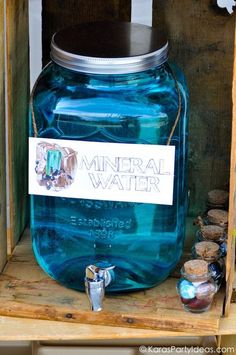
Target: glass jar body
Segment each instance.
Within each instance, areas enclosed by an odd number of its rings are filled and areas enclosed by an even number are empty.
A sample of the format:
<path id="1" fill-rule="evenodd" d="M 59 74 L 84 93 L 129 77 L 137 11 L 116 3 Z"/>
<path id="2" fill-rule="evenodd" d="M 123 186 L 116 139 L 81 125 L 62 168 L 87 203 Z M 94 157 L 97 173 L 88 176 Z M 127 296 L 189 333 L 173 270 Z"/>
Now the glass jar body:
<path id="1" fill-rule="evenodd" d="M 215 283 L 210 274 L 206 275 L 203 275 L 199 277 L 190 274 L 182 273 L 182 277 L 180 279 L 177 284 L 177 291 L 180 297 L 184 309 L 192 313 L 202 313 L 210 309 L 214 296 L 217 291 L 217 287 Z"/>
<path id="2" fill-rule="evenodd" d="M 107 287 L 107 292 L 116 292 L 142 289 L 155 286 L 166 278 L 179 260 L 183 248 L 185 219 L 187 199 L 186 185 L 187 131 L 187 90 L 183 75 L 178 69 L 175 70 L 176 78 L 174 78 L 169 65 L 165 64 L 158 68 L 154 68 L 141 73 L 113 75 L 92 75 L 75 72 L 51 63 L 44 70 L 40 76 L 34 89 L 31 110 L 31 119 L 30 136 L 33 137 L 113 143 L 166 145 L 176 120 L 179 104 L 179 98 L 176 86 L 177 80 L 181 99 L 181 114 L 170 143 L 175 146 L 175 172 L 173 202 L 172 206 L 143 203 L 112 201 L 107 201 L 31 195 L 31 232 L 34 253 L 39 264 L 50 276 L 68 287 L 84 291 L 84 274 L 86 266 L 94 264 L 100 267 L 114 267 L 114 282 Z"/>
<path id="3" fill-rule="evenodd" d="M 192 254 L 193 258 L 197 259 L 204 260 L 208 263 L 208 269 L 211 276 L 214 281 L 217 288 L 217 290 L 219 290 L 224 279 L 225 275 L 225 263 L 221 250 L 219 250 L 218 255 L 210 257 L 203 257 L 198 254 L 197 253 L 195 249 L 195 244 L 192 249 Z"/>

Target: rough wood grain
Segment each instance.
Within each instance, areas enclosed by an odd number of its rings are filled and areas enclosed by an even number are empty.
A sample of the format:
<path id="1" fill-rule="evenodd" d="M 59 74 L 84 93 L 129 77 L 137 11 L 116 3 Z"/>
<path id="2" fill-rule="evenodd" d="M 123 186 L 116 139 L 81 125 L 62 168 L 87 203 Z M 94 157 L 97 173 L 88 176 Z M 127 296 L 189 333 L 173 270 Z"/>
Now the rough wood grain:
<path id="1" fill-rule="evenodd" d="M 192 336 L 192 334 L 185 332 L 175 332 L 139 329 L 120 327 L 115 327 L 96 325 L 80 324 L 50 321 L 8 317 L 0 317 L 1 330 L 0 335 L 0 340 L 14 340 L 12 341 L 21 340 L 48 340 L 52 341 L 67 340 L 79 340 L 91 342 L 95 342 L 101 340 L 107 340 L 118 341 L 120 340 L 123 345 L 124 339 L 130 340 L 131 339 L 149 339 L 161 337 L 169 337 Z M 198 331 L 196 330 L 196 336 L 198 335 Z"/>
<path id="2" fill-rule="evenodd" d="M 150 290 L 128 294 L 106 297 L 104 304 L 104 311 L 100 312 L 93 312 L 89 311 L 88 301 L 85 294 L 64 288 L 48 277 L 44 273 L 37 264 L 31 250 L 31 243 L 27 234 L 17 246 L 11 259 L 0 278 L 0 315 L 7 316 L 52 320 L 77 323 L 94 324 L 147 329 L 156 329 L 170 331 L 209 334 L 216 334 L 218 331 L 220 318 L 222 313 L 223 293 L 218 294 L 210 311 L 200 315 L 187 313 L 183 309 L 176 291 L 176 279 L 170 278 L 159 286 Z"/>
<path id="3" fill-rule="evenodd" d="M 223 334 L 221 335 L 228 334 L 235 334 L 236 337 L 236 304 L 231 304 L 230 307 L 229 317 L 222 317 L 220 323 L 220 329 L 219 334 Z"/>
<path id="4" fill-rule="evenodd" d="M 220 347 L 223 348 L 228 348 L 228 353 L 230 352 L 231 355 L 235 355 L 236 353 L 236 336 L 234 335 L 224 335 L 226 336 L 221 336 L 220 343 Z"/>
<path id="5" fill-rule="evenodd" d="M 108 340 L 110 339 L 93 340 L 89 340 L 60 341 L 60 343 L 56 341 L 46 341 L 34 342 L 35 348 L 36 350 L 41 349 L 46 349 L 43 351 L 47 351 L 52 346 L 66 346 L 65 351 L 68 349 L 68 346 L 73 346 L 77 348 L 79 352 L 79 349 L 83 350 L 85 346 L 105 346 L 107 350 L 107 346 L 114 347 L 118 346 L 118 349 L 125 346 L 134 347 L 134 346 L 139 348 L 140 344 L 147 346 L 160 347 L 168 347 L 172 346 L 179 347 L 183 347 L 185 346 L 190 349 L 191 346 L 200 347 L 215 347 L 217 344 L 215 336 L 208 336 L 204 337 L 198 336 L 192 336 L 194 335 L 188 337 L 184 336 L 175 337 L 171 336 L 165 337 L 157 336 L 153 338 L 122 339 L 122 341 L 116 339 Z M 130 352 L 134 355 L 138 355 L 137 352 L 134 353 Z M 125 350 L 125 354 L 127 354 L 127 350 Z M 112 351 L 111 347 L 109 351 Z M 151 348 L 150 350 L 146 352 L 150 352 Z"/>
<path id="6" fill-rule="evenodd" d="M 221 10 L 210 0 L 183 0 L 179 1 L 171 0 L 153 0 L 153 24 L 166 31 L 170 42 L 170 59 L 175 61 L 183 70 L 186 76 L 190 92 L 189 157 L 189 185 L 191 194 L 189 211 L 190 215 L 195 216 L 200 212 L 204 211 L 207 196 L 207 192 L 215 188 L 227 188 L 229 181 L 230 151 L 231 122 L 232 118 L 232 76 L 234 52 L 234 16 L 229 16 L 225 10 Z"/>
<path id="7" fill-rule="evenodd" d="M 28 117 L 29 85 L 29 71 L 28 48 L 28 0 L 6 0 L 6 7 L 7 57 L 7 95 L 8 117 L 8 140 L 9 170 L 9 207 L 8 244 L 8 252 L 11 253 L 19 238 L 23 231 L 28 220 L 27 171 L 27 161 L 28 151 L 27 147 L 28 127 Z"/>
<path id="8" fill-rule="evenodd" d="M 229 211 L 228 237 L 228 245 L 229 245 L 227 254 L 226 267 L 226 278 L 227 282 L 226 295 L 225 311 L 225 315 L 229 315 L 231 298 L 233 290 L 233 286 L 235 270 L 234 263 L 235 265 L 235 248 L 236 226 L 236 34 L 235 36 L 235 53 L 234 62 L 233 85 L 232 95 L 233 107 L 232 128 L 231 151 L 231 158 L 230 181 Z M 236 33 L 236 28 L 234 32 Z"/>
<path id="9" fill-rule="evenodd" d="M 186 331 L 179 332 L 160 330 L 153 330 L 106 326 L 98 325 L 80 324 L 40 320 L 0 316 L 0 322 L 1 326 L 0 339 L 1 341 L 12 340 L 48 340 L 52 341 L 67 340 L 79 340 L 91 342 L 91 341 L 108 340 L 119 341 L 123 342 L 124 339 L 130 340 L 131 339 L 143 339 L 150 340 L 155 338 L 156 340 L 160 337 L 171 337 L 192 336 L 192 334 Z M 220 325 L 218 334 L 232 334 L 236 335 L 236 304 L 232 304 L 231 307 L 230 317 L 220 319 Z M 207 334 L 198 329 L 195 332 L 194 336 L 203 336 Z M 210 335 L 214 335 L 210 331 Z M 186 341 L 183 345 L 186 345 Z"/>
<path id="10" fill-rule="evenodd" d="M 50 59 L 50 44 L 52 35 L 61 28 L 75 24 L 86 22 L 106 20 L 114 20 L 129 21 L 131 16 L 131 0 L 111 0 L 107 1 L 101 0 L 68 0 L 64 1 L 60 0 L 42 0 L 43 9 L 42 14 L 43 31 L 42 35 L 43 41 L 43 64 L 45 65 Z"/>
<path id="11" fill-rule="evenodd" d="M 5 79 L 4 77 L 5 73 L 4 64 L 5 66 L 4 53 L 4 1 L 2 0 L 0 2 L 0 48 L 2 49 L 0 52 L 0 118 L 1 116 L 0 125 L 0 271 L 2 270 L 6 262 L 7 258 L 7 251 L 6 228 L 6 178 L 5 155 L 5 93 L 4 95 L 5 87 Z"/>

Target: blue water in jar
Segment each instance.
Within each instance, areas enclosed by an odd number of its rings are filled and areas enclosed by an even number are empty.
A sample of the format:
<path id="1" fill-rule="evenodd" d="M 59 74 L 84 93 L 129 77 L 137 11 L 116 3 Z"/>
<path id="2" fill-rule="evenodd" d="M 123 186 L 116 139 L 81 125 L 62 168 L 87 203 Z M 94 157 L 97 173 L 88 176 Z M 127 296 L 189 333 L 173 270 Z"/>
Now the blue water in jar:
<path id="1" fill-rule="evenodd" d="M 34 254 L 39 264 L 47 274 L 65 286 L 79 290 L 84 290 L 85 267 L 91 264 L 103 267 L 115 266 L 114 273 L 114 282 L 107 287 L 107 292 L 133 291 L 153 287 L 166 279 L 179 260 L 183 249 L 187 195 L 186 190 L 187 122 L 187 90 L 183 75 L 178 68 L 172 66 L 173 72 L 167 63 L 140 73 L 112 75 L 81 74 L 52 63 L 44 69 L 39 78 L 33 94 L 33 105 L 31 105 L 31 121 L 30 136 L 45 138 L 101 142 L 166 145 L 176 118 L 179 106 L 178 93 L 173 73 L 175 74 L 181 96 L 181 114 L 170 143 L 176 147 L 173 206 L 140 203 L 78 199 L 31 195 L 31 231 Z M 32 124 L 34 116 L 36 125 Z"/>

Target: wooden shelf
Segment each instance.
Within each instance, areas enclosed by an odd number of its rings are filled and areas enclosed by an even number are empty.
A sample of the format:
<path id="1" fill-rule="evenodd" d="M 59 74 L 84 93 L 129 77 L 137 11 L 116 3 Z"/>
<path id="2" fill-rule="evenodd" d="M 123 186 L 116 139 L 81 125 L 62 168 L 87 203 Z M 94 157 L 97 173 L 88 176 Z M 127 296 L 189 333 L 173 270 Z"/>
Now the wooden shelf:
<path id="1" fill-rule="evenodd" d="M 54 341 L 65 340 L 95 340 L 108 340 L 141 339 L 149 339 L 163 337 L 171 337 L 192 336 L 193 334 L 184 331 L 182 332 L 164 331 L 158 330 L 136 329 L 130 328 L 83 324 L 73 324 L 64 322 L 39 320 L 0 316 L 1 331 L 0 334 L 0 341 L 32 340 L 50 340 Z M 236 335 L 236 304 L 231 304 L 231 313 L 229 317 L 220 319 L 219 331 L 216 333 L 208 333 L 198 330 L 194 333 L 195 336 L 218 335 Z"/>
<path id="2" fill-rule="evenodd" d="M 203 314 L 190 314 L 183 309 L 176 291 L 176 278 L 169 278 L 158 287 L 145 291 L 115 296 L 107 296 L 104 302 L 104 312 L 90 312 L 87 298 L 84 293 L 74 291 L 61 286 L 45 274 L 37 264 L 32 252 L 29 232 L 26 231 L 0 277 L 0 316 L 6 316 L 28 318 L 55 321 L 63 321 L 64 327 L 68 323 L 82 323 L 79 328 L 88 329 L 88 324 L 105 326 L 137 328 L 137 330 L 129 329 L 130 335 L 146 333 L 145 329 L 159 330 L 165 333 L 179 333 L 206 335 L 218 334 L 223 306 L 224 292 L 218 293 L 210 311 Z M 113 329 L 113 335 L 125 333 L 128 330 Z M 2 318 L 5 322 L 7 318 Z"/>
<path id="3" fill-rule="evenodd" d="M 28 319 L 7 317 L 0 317 L 1 330 L 0 335 L 0 341 L 7 340 L 7 341 L 14 340 L 50 340 L 54 341 L 63 340 L 86 340 L 90 341 L 95 340 L 113 340 L 136 339 L 148 339 L 162 337 L 169 337 L 192 336 L 194 334 L 183 332 L 160 331 L 154 330 L 134 329 L 132 328 L 116 327 L 83 324 L 74 324 L 62 322 L 49 321 Z M 206 334 L 196 332 L 195 336 L 205 336 Z"/>

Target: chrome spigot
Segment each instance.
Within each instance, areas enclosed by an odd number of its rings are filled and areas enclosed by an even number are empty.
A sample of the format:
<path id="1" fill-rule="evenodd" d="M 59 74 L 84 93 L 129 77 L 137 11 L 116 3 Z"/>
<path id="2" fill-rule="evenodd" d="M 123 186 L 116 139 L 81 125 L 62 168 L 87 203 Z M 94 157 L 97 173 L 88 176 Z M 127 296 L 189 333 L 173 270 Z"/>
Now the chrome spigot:
<path id="1" fill-rule="evenodd" d="M 103 304 L 103 300 L 105 293 L 105 287 L 106 287 L 111 283 L 112 279 L 111 270 L 115 267 L 104 268 L 100 268 L 94 265 L 89 265 L 91 266 L 86 267 L 85 276 L 85 287 L 86 293 L 89 299 L 90 305 L 92 311 L 101 311 L 103 307 L 102 304 Z"/>

